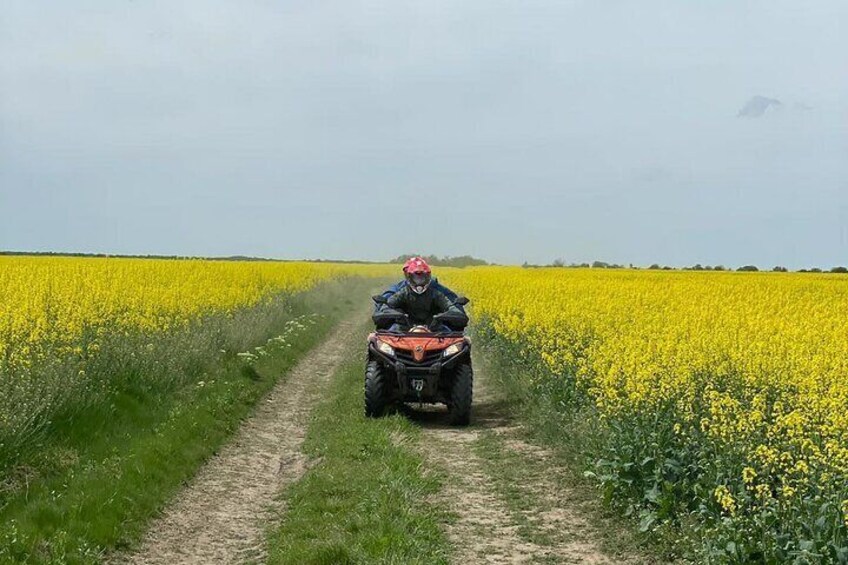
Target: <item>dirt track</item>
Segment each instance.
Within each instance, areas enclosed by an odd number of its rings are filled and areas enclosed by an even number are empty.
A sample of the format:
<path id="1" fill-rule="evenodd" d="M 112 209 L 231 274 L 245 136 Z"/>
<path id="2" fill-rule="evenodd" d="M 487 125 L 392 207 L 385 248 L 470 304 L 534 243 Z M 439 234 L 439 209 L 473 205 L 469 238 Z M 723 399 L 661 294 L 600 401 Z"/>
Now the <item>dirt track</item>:
<path id="1" fill-rule="evenodd" d="M 590 520 L 580 506 L 586 503 L 564 485 L 548 451 L 528 443 L 487 380 L 482 362 L 476 360 L 473 424 L 465 429 L 448 426 L 444 407 L 408 411 L 408 415 L 422 426 L 419 448 L 429 467 L 446 475 L 445 488 L 434 503 L 448 508 L 457 518 L 445 527 L 454 552 L 456 564 L 559 563 L 607 564 L 640 562 L 637 556 L 608 555 L 601 546 L 597 522 Z M 313 350 L 274 389 L 226 447 L 206 465 L 149 530 L 138 552 L 110 559 L 114 563 L 159 564 L 261 563 L 265 560 L 264 527 L 280 509 L 277 496 L 284 487 L 300 478 L 309 465 L 301 450 L 311 412 L 335 370 L 362 346 L 364 313 L 358 312 L 341 322 L 324 343 Z M 498 474 L 507 467 L 513 475 Z"/>
<path id="2" fill-rule="evenodd" d="M 483 364 L 477 358 L 475 365 L 474 417 L 469 428 L 456 428 L 446 425 L 444 415 L 438 409 L 415 412 L 410 415 L 421 422 L 424 431 L 421 448 L 428 461 L 447 474 L 446 487 L 438 502 L 451 510 L 457 519 L 448 528 L 448 536 L 456 551 L 455 562 L 463 564 L 503 564 L 528 563 L 597 564 L 639 563 L 639 558 L 608 555 L 602 548 L 597 524 L 589 519 L 581 508 L 583 500 L 559 480 L 549 452 L 524 441 L 520 426 L 511 420 L 508 409 L 493 390 L 486 377 Z M 518 471 L 518 479 L 499 486 L 496 467 L 506 462 Z M 481 441 L 498 446 L 493 451 L 482 453 Z"/>
<path id="3" fill-rule="evenodd" d="M 306 433 L 309 415 L 318 399 L 318 393 L 327 383 L 337 367 L 355 347 L 361 346 L 363 312 L 357 311 L 339 324 L 325 342 L 302 359 L 259 405 L 254 415 L 246 421 L 235 437 L 206 465 L 149 530 L 139 550 L 135 554 L 113 558 L 115 563 L 152 564 L 199 564 L 261 562 L 264 558 L 264 526 L 274 510 L 276 496 L 284 486 L 298 479 L 308 467 L 300 448 Z"/>

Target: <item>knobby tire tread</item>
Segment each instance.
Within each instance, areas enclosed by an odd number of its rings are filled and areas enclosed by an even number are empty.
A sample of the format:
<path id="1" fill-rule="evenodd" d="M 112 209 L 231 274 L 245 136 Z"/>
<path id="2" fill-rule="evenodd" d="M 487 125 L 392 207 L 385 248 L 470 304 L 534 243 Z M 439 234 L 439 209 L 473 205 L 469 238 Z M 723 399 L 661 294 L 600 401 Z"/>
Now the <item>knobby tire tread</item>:
<path id="1" fill-rule="evenodd" d="M 456 374 L 451 391 L 450 417 L 452 425 L 464 426 L 470 424 L 470 418 L 473 395 L 473 370 L 471 365 L 467 363 L 463 363 L 457 367 Z"/>
<path id="2" fill-rule="evenodd" d="M 384 415 L 386 406 L 385 387 L 385 383 L 384 374 L 377 362 L 372 360 L 368 362 L 366 366 L 365 385 L 365 413 L 366 417 L 376 418 Z"/>

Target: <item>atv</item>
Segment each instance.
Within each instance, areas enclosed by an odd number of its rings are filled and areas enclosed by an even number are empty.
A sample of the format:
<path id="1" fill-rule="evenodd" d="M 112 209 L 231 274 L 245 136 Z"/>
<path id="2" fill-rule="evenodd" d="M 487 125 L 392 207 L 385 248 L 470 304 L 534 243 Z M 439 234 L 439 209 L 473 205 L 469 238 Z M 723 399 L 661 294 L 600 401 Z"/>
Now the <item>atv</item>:
<path id="1" fill-rule="evenodd" d="M 395 323 L 409 329 L 402 331 L 379 329 L 369 335 L 365 379 L 365 414 L 369 417 L 380 417 L 394 404 L 407 403 L 432 404 L 443 403 L 447 406 L 451 425 L 469 425 L 472 403 L 473 381 L 470 339 L 464 335 L 464 324 L 453 318 L 450 313 L 436 315 L 429 326 L 416 325 L 410 327 L 408 317 L 402 312 L 386 307 L 386 297 L 379 295 L 372 298 L 378 306 L 383 305 L 373 316 L 378 328 L 386 328 Z M 454 301 L 459 307 L 469 302 L 463 297 Z"/>

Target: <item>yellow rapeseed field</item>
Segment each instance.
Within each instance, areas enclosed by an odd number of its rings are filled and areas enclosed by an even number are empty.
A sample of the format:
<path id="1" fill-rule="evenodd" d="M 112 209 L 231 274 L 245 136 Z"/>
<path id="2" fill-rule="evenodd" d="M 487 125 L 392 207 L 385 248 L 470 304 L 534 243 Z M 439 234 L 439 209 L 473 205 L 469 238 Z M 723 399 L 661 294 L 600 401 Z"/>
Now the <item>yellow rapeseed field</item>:
<path id="1" fill-rule="evenodd" d="M 345 276 L 383 276 L 398 269 L 393 266 L 292 262 L 242 262 L 106 258 L 33 257 L 0 257 L 0 464 L 0 471 L 36 449 L 53 418 L 74 418 L 107 401 L 114 392 L 131 386 L 164 394 L 179 387 L 204 364 L 227 351 L 220 348 L 247 346 L 288 314 L 289 297 L 325 281 Z"/>
<path id="2" fill-rule="evenodd" d="M 673 455 L 674 464 L 692 463 L 689 478 L 702 483 L 688 492 L 726 517 L 832 502 L 832 509 L 842 504 L 842 536 L 848 523 L 846 488 L 848 473 L 848 277 L 836 275 L 576 269 L 476 268 L 450 272 L 444 281 L 470 296 L 475 317 L 485 319 L 492 330 L 542 362 L 551 378 L 571 379 L 595 407 L 599 419 L 626 431 L 628 445 L 610 446 L 622 452 L 639 452 L 632 444 L 645 441 L 639 457 L 654 464 L 661 429 L 669 430 L 682 456 Z M 632 466 L 642 461 L 629 461 L 630 466 L 615 472 L 633 484 Z M 698 445 L 699 460 L 681 462 L 693 452 Z M 645 488 L 674 489 L 676 485 L 650 484 Z"/>
<path id="3" fill-rule="evenodd" d="M 44 355 L 55 354 L 58 347 L 73 347 L 84 331 L 119 332 L 168 330 L 182 327 L 207 313 L 228 311 L 252 305 L 281 293 L 292 293 L 308 289 L 320 281 L 347 275 L 372 275 L 387 274 L 391 268 L 385 266 L 292 262 L 234 262 L 199 260 L 161 260 L 151 259 L 40 257 L 0 257 L 0 360 L 0 368 L 14 369 L 36 363 Z"/>

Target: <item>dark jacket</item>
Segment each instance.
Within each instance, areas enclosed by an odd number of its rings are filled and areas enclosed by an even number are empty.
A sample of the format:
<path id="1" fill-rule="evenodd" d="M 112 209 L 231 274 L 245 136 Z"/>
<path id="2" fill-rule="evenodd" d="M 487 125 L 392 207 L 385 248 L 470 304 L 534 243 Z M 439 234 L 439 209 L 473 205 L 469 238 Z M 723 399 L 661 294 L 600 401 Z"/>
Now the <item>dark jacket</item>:
<path id="1" fill-rule="evenodd" d="M 467 322 L 467 317 L 464 312 L 449 299 L 446 294 L 437 289 L 435 285 L 431 285 L 423 294 L 416 294 L 408 285 L 405 285 L 388 298 L 387 307 L 399 310 L 407 314 L 412 324 L 429 324 L 434 316 L 441 313 L 450 312 L 462 318 Z"/>
<path id="2" fill-rule="evenodd" d="M 453 304 L 459 296 L 450 289 L 439 282 L 435 277 L 432 281 L 430 286 L 436 290 L 442 292 Z M 394 285 L 383 292 L 382 296 L 387 299 L 400 290 L 408 286 L 408 282 L 404 279 Z M 465 311 L 464 307 L 460 305 L 455 306 L 464 313 Z M 380 309 L 378 304 L 377 310 Z"/>

